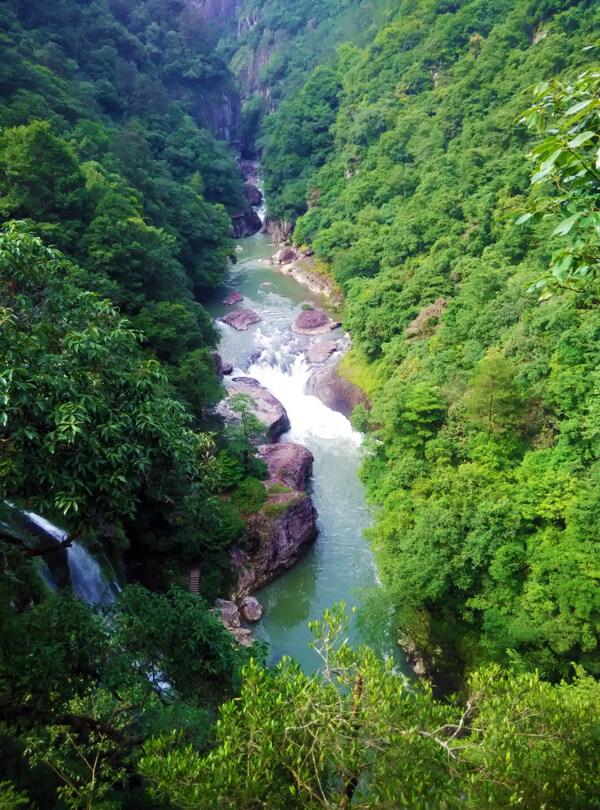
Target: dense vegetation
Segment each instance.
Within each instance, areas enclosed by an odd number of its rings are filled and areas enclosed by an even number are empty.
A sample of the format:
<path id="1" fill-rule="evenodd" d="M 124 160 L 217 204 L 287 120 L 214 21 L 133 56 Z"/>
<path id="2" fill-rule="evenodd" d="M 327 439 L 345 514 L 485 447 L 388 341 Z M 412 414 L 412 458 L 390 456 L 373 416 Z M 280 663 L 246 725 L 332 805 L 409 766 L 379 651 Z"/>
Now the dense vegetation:
<path id="1" fill-rule="evenodd" d="M 252 22 L 237 39 L 222 31 L 221 53 L 241 66 L 256 52 L 268 55 L 245 121 L 253 136 L 267 88 L 281 108 L 263 124 L 262 143 L 271 217 L 295 223 L 294 240 L 311 248 L 345 291 L 345 323 L 355 344 L 343 371 L 369 391 L 374 407 L 355 411 L 356 424 L 370 433 L 363 476 L 377 513 L 372 536 L 385 586 L 374 598 L 374 611 L 394 611 L 400 634 L 455 683 L 458 697 L 434 696 L 428 684 L 411 684 L 367 650 L 347 646 L 342 607 L 313 625 L 323 672 L 309 677 L 287 659 L 268 670 L 260 644 L 250 659 L 207 609 L 228 582 L 227 547 L 242 534 L 241 515 L 265 497 L 252 447 L 261 434 L 244 398 L 232 404 L 240 420 L 224 435 L 208 414 L 222 394 L 210 353 L 217 336 L 201 301 L 232 253 L 227 214 L 243 206 L 240 179 L 228 150 L 211 133 L 213 101 L 234 92 L 231 74 L 214 49 L 217 36 L 195 6 L 180 0 L 66 0 L 54 5 L 8 0 L 1 8 L 3 57 L 0 73 L 0 214 L 9 221 L 0 234 L 0 601 L 0 808 L 284 808 L 597 807 L 600 602 L 598 596 L 598 220 L 599 74 L 592 67 L 598 15 L 593 3 L 551 0 L 531 6 L 522 0 L 382 3 L 245 3 L 242 10 Z M 37 511 L 65 527 L 65 548 L 77 537 L 125 558 L 132 583 L 108 606 L 92 606 L 47 588 L 39 572 L 49 550 L 12 504 Z M 389 6 L 387 22 L 368 47 L 332 46 L 371 20 Z M 202 568 L 200 597 L 181 589 L 191 564 Z M 300 77 L 321 63 L 300 89 Z"/>
<path id="2" fill-rule="evenodd" d="M 207 107 L 209 94 L 230 75 L 203 38 L 185 3 L 114 3 L 114 12 L 105 0 L 81 4 L 65 0 L 58 9 L 37 3 L 5 2 L 1 10 L 3 49 L 0 89 L 0 215 L 6 219 L 27 219 L 38 232 L 81 266 L 81 286 L 107 297 L 144 332 L 148 349 L 165 365 L 179 396 L 201 417 L 203 408 L 219 398 L 208 351 L 217 338 L 210 320 L 199 303 L 205 291 L 218 284 L 232 249 L 227 212 L 243 208 L 241 181 L 231 152 L 193 117 L 196 107 Z"/>
<path id="3" fill-rule="evenodd" d="M 5 2 L 0 10 L 3 56 L 0 72 L 0 217 L 11 222 L 0 231 L 0 554 L 2 570 L 0 782 L 8 778 L 20 787 L 0 789 L 0 807 L 15 807 L 21 787 L 39 807 L 129 806 L 143 790 L 132 781 L 141 740 L 158 730 L 180 728 L 185 739 L 203 745 L 219 701 L 237 689 L 244 655 L 209 611 L 208 601 L 225 591 L 231 573 L 226 549 L 244 532 L 234 486 L 249 486 L 242 464 L 252 444 L 233 430 L 231 440 L 210 420 L 209 409 L 223 396 L 211 354 L 218 335 L 200 301 L 218 283 L 233 251 L 228 213 L 244 207 L 241 178 L 230 149 L 206 127 L 196 108 L 210 112 L 210 99 L 234 88 L 230 72 L 215 54 L 205 28 L 184 3 L 64 2 L 57 4 Z M 78 603 L 64 590 L 52 595 L 39 574 L 45 559 L 53 559 L 63 583 L 66 559 L 16 511 L 23 505 L 65 528 L 64 548 L 77 539 L 115 561 L 124 560 L 129 579 L 143 582 L 126 589 L 115 604 L 104 609 Z M 181 591 L 191 566 L 201 567 L 200 597 Z"/>
<path id="4" fill-rule="evenodd" d="M 283 100 L 294 97 L 301 89 L 310 72 L 333 54 L 339 43 L 349 41 L 365 44 L 370 41 L 388 14 L 389 0 L 298 0 L 292 4 L 277 0 L 234 0 L 223 5 L 223 17 L 218 20 L 216 30 L 221 32 L 218 50 L 228 62 L 238 80 L 244 101 L 242 127 L 242 145 L 248 154 L 254 154 L 257 148 L 256 139 L 264 116 L 278 107 Z"/>
<path id="5" fill-rule="evenodd" d="M 547 188 L 531 192 L 527 145 L 536 143 L 519 117 L 533 98 L 527 87 L 560 74 L 571 79 L 592 62 L 597 9 L 588 3 L 467 3 L 449 11 L 423 3 L 406 6 L 365 51 L 345 45 L 327 71 L 329 96 L 314 78 L 268 122 L 265 159 L 275 215 L 297 221 L 294 240 L 311 246 L 346 292 L 345 324 L 356 346 L 345 367 L 373 395 L 372 413 L 356 414 L 360 424 L 371 427 L 371 454 L 362 471 L 372 501 L 382 505 L 372 537 L 400 628 L 444 668 L 460 671 L 486 660 L 513 663 L 553 678 L 568 675 L 575 660 L 598 673 L 597 501 L 596 397 L 597 329 L 595 236 L 577 247 L 579 233 L 596 225 L 597 171 L 566 157 L 597 142 L 594 86 L 561 91 L 546 83 L 528 123 L 544 128 L 551 113 L 561 128 L 534 156 L 543 163 L 534 181 L 548 179 Z M 536 282 L 545 276 L 554 250 L 554 283 Z M 305 144 L 314 136 L 320 148 L 306 161 Z M 293 126 L 307 110 L 303 132 Z M 571 116 L 562 121 L 560 114 L 579 102 Z M 548 300 L 537 301 L 540 287 Z M 579 184 L 568 181 L 578 171 Z"/>

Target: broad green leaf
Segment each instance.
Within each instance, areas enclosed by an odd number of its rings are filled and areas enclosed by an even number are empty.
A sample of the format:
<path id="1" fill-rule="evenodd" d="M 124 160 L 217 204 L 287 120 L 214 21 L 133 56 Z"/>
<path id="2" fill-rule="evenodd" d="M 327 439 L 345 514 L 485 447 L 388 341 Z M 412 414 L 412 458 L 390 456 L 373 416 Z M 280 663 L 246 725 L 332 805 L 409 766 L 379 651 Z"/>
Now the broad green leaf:
<path id="1" fill-rule="evenodd" d="M 567 235 L 571 230 L 573 226 L 581 216 L 580 214 L 574 214 L 561 222 L 554 230 L 553 235 Z"/>
<path id="2" fill-rule="evenodd" d="M 580 102 L 576 104 L 568 110 L 566 111 L 565 115 L 570 116 L 575 114 L 583 110 L 591 104 L 595 99 L 591 98 Z"/>
<path id="3" fill-rule="evenodd" d="M 578 147 L 589 141 L 593 138 L 596 137 L 596 133 L 592 131 L 585 131 L 577 136 L 566 144 L 571 149 L 579 148 Z"/>

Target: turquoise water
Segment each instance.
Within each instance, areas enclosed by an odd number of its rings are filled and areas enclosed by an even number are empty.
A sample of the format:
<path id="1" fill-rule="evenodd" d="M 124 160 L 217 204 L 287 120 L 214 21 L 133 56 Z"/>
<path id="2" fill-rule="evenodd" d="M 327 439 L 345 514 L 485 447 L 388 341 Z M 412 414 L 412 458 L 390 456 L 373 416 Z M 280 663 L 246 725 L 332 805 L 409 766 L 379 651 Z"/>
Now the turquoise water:
<path id="1" fill-rule="evenodd" d="M 284 404 L 290 417 L 291 429 L 280 440 L 298 442 L 311 450 L 315 458 L 313 474 L 309 490 L 319 514 L 319 535 L 313 547 L 295 567 L 255 595 L 265 607 L 265 617 L 253 628 L 256 636 L 269 642 L 273 661 L 285 654 L 296 658 L 306 671 L 312 671 L 320 664 L 317 655 L 309 647 L 308 620 L 320 618 L 324 610 L 343 600 L 348 608 L 357 607 L 359 617 L 365 589 L 375 589 L 378 584 L 377 570 L 372 552 L 362 533 L 371 520 L 358 474 L 362 454 L 361 435 L 355 432 L 346 418 L 330 410 L 317 399 L 305 395 L 304 386 L 313 369 L 304 359 L 303 352 L 310 340 L 336 338 L 343 342 L 344 337 L 340 329 L 322 338 L 310 338 L 293 335 L 290 324 L 302 310 L 302 303 L 316 304 L 319 300 L 294 280 L 260 261 L 276 252 L 268 235 L 259 234 L 241 241 L 237 264 L 231 269 L 224 287 L 218 291 L 209 310 L 216 319 L 228 310 L 220 302 L 233 289 L 245 297 L 238 307 L 252 309 L 262 318 L 261 322 L 250 326 L 247 332 L 239 332 L 220 322 L 222 336 L 220 351 L 224 361 L 234 363 L 234 374 L 243 373 L 258 379 Z M 395 653 L 396 648 L 387 617 L 383 615 L 378 618 L 377 643 L 355 616 L 351 616 L 349 637 L 355 643 L 369 643 L 383 654 Z"/>

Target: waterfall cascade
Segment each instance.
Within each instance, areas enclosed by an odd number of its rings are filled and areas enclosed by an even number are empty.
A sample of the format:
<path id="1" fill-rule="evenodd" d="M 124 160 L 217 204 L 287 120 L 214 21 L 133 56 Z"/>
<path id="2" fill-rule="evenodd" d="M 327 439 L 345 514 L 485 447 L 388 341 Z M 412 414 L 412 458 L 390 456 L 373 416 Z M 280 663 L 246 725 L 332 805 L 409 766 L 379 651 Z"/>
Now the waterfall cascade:
<path id="1" fill-rule="evenodd" d="M 108 604 L 113 601 L 120 589 L 116 581 L 108 581 L 104 578 L 100 564 L 89 551 L 81 544 L 76 541 L 66 549 L 72 590 L 76 596 L 90 603 L 99 604 Z M 39 528 L 47 536 L 61 543 L 67 538 L 67 533 L 43 517 L 31 512 L 24 512 L 27 518 Z M 45 568 L 40 572 L 50 587 L 54 588 L 55 584 L 49 569 Z"/>

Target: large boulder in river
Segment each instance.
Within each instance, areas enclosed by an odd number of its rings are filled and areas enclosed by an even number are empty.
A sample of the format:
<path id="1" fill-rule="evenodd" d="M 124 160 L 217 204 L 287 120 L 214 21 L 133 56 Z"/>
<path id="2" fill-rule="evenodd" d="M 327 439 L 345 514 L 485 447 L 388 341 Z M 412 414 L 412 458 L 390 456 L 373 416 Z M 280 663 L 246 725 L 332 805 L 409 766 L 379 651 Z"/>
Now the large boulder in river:
<path id="1" fill-rule="evenodd" d="M 231 326 L 238 331 L 247 331 L 249 325 L 263 320 L 255 312 L 249 309 L 239 309 L 233 311 L 222 317 L 223 322 Z"/>
<path id="2" fill-rule="evenodd" d="M 243 301 L 243 297 L 240 293 L 236 292 L 232 292 L 223 300 L 223 304 L 228 307 L 240 302 Z"/>
<path id="3" fill-rule="evenodd" d="M 253 235 L 261 230 L 263 225 L 261 218 L 254 209 L 250 208 L 249 210 L 240 212 L 231 216 L 231 230 L 233 238 L 242 238 Z"/>
<path id="4" fill-rule="evenodd" d="M 249 204 L 253 206 L 258 206 L 262 202 L 263 196 L 260 190 L 254 183 L 248 181 L 244 183 L 244 193 Z"/>
<path id="5" fill-rule="evenodd" d="M 281 434 L 290 429 L 290 422 L 286 411 L 282 404 L 264 387 L 255 379 L 248 377 L 234 377 L 228 389 L 228 398 L 220 403 L 216 412 L 226 419 L 233 419 L 237 417 L 228 405 L 228 399 L 235 394 L 243 394 L 249 396 L 253 402 L 253 413 L 266 426 L 269 442 L 275 442 Z"/>
<path id="6" fill-rule="evenodd" d="M 291 328 L 295 333 L 303 335 L 310 335 L 325 334 L 342 324 L 339 322 L 335 322 L 331 319 L 321 310 L 315 309 L 303 311 L 293 322 Z"/>
<path id="7" fill-rule="evenodd" d="M 233 567 L 238 573 L 238 579 L 235 591 L 235 598 L 240 598 L 262 588 L 295 564 L 315 540 L 318 533 L 316 522 L 318 515 L 311 499 L 304 493 L 295 492 L 290 494 L 281 494 L 270 500 L 259 513 L 250 516 L 246 523 L 246 533 L 251 546 L 249 551 L 238 546 L 233 547 L 230 553 Z"/>
<path id="8" fill-rule="evenodd" d="M 260 620 L 263 614 L 263 607 L 257 599 L 251 596 L 245 596 L 240 603 L 240 611 L 244 619 L 248 622 L 256 622 Z"/>
<path id="9" fill-rule="evenodd" d="M 219 379 L 223 379 L 224 374 L 222 358 L 218 352 L 213 352 L 211 355 L 214 361 L 217 375 Z"/>
<path id="10" fill-rule="evenodd" d="M 266 486 L 274 484 L 283 485 L 298 491 L 304 491 L 308 479 L 312 473 L 314 458 L 312 453 L 306 448 L 301 445 L 289 442 L 282 442 L 274 444 L 259 446 L 258 454 L 267 464 L 269 478 Z"/>
<path id="11" fill-rule="evenodd" d="M 309 363 L 321 363 L 328 359 L 337 349 L 337 341 L 330 340 L 332 341 L 323 341 L 312 344 L 305 350 L 305 354 L 306 358 Z"/>
<path id="12" fill-rule="evenodd" d="M 308 380 L 306 387 L 306 393 L 317 397 L 330 409 L 341 413 L 348 418 L 359 403 L 371 407 L 368 398 L 360 388 L 349 381 L 340 377 L 337 371 L 337 367 L 333 365 L 316 370 Z"/>

